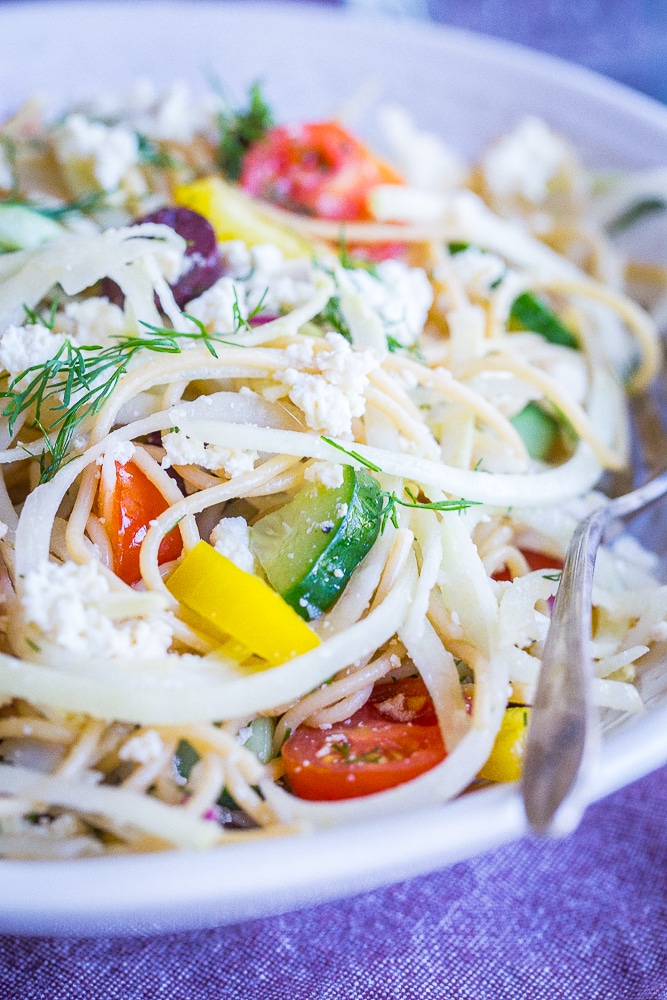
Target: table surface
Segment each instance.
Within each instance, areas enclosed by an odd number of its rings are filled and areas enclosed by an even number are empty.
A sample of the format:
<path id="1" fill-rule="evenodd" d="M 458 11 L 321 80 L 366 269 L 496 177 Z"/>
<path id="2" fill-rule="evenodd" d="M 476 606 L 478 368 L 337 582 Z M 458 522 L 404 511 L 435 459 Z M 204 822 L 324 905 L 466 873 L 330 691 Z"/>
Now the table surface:
<path id="1" fill-rule="evenodd" d="M 589 808 L 580 829 L 564 841 L 523 840 L 437 873 L 343 901 L 232 927 L 146 938 L 58 939 L 0 938 L 0 1000 L 154 1000 L 247 1000 L 500 1000 L 667 1000 L 667 767 Z M 351 0 L 353 6 L 375 9 L 390 16 L 420 16 L 520 42 L 577 61 L 663 100 L 667 100 L 667 0 L 460 0 Z"/>

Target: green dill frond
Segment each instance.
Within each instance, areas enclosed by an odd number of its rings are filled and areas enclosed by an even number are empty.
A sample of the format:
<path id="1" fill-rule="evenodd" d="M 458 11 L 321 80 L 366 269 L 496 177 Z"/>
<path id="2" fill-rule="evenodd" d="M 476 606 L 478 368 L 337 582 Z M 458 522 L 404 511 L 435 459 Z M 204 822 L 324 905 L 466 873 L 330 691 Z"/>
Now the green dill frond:
<path id="1" fill-rule="evenodd" d="M 243 109 L 234 109 L 225 104 L 217 114 L 217 122 L 219 134 L 218 143 L 218 163 L 223 173 L 230 179 L 236 181 L 240 177 L 244 156 L 250 146 L 260 140 L 275 123 L 272 113 L 263 96 L 259 82 L 254 82 L 249 89 L 247 108 Z M 219 85 L 217 89 L 221 96 Z"/>

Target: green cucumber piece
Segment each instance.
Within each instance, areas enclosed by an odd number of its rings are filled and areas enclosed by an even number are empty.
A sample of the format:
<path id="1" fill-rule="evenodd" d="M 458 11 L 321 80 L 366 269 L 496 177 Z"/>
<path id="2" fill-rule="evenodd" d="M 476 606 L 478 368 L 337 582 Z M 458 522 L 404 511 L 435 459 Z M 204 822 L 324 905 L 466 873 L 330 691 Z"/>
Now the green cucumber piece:
<path id="1" fill-rule="evenodd" d="M 553 310 L 531 292 L 525 292 L 517 297 L 511 307 L 509 319 L 509 330 L 514 331 L 531 331 L 539 334 L 552 343 L 572 348 L 578 349 L 578 342 L 572 331 L 565 326 Z"/>
<path id="2" fill-rule="evenodd" d="M 379 534 L 383 499 L 378 482 L 365 470 L 358 471 L 346 465 L 343 484 L 335 489 L 313 484 L 302 488 L 290 502 L 256 522 L 250 529 L 250 546 L 261 565 L 271 586 L 307 621 L 317 618 L 331 607 L 340 596 L 356 567 L 371 548 Z"/>
<path id="3" fill-rule="evenodd" d="M 0 204 L 0 251 L 5 252 L 34 249 L 43 244 L 59 237 L 64 231 L 63 227 L 56 221 L 26 206 L 15 204 Z"/>
<path id="4" fill-rule="evenodd" d="M 517 414 L 511 418 L 511 422 L 523 440 L 530 456 L 535 460 L 548 461 L 561 437 L 561 424 L 555 417 L 548 413 L 535 402 L 530 402 Z"/>

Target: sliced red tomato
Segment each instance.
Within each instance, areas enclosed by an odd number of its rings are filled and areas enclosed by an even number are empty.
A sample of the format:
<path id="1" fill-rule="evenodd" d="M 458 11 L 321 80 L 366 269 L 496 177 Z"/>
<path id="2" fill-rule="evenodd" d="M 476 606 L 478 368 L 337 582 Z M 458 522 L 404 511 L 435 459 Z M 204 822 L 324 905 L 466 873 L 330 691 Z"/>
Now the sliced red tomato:
<path id="1" fill-rule="evenodd" d="M 299 797 L 310 800 L 330 801 L 364 796 L 392 788 L 416 777 L 441 762 L 446 754 L 431 700 L 420 678 L 409 678 L 378 685 L 366 705 L 348 720 L 327 730 L 303 726 L 288 738 L 282 749 L 282 756 L 291 789 Z"/>
<path id="2" fill-rule="evenodd" d="M 125 582 L 131 585 L 142 579 L 139 564 L 141 544 L 152 521 L 167 509 L 168 504 L 160 492 L 133 462 L 123 464 L 116 462 L 116 476 L 114 490 L 106 491 L 101 487 L 99 505 L 111 543 L 114 559 L 114 572 Z M 182 552 L 182 538 L 176 527 L 164 537 L 159 549 L 159 560 L 161 564 L 177 558 Z"/>
<path id="3" fill-rule="evenodd" d="M 526 549 L 522 549 L 521 551 L 527 562 L 531 571 L 542 569 L 552 569 L 561 570 L 563 567 L 563 560 L 545 553 Z M 493 578 L 498 581 L 510 581 L 512 578 L 506 566 L 502 571 L 493 574 Z"/>
<path id="4" fill-rule="evenodd" d="M 251 147 L 245 156 L 240 180 L 241 186 L 251 194 L 293 211 L 314 215 L 319 218 L 346 221 L 369 219 L 368 196 L 372 188 L 382 183 L 403 183 L 402 178 L 392 167 L 377 157 L 356 138 L 335 121 L 303 124 L 295 127 L 277 127 L 270 130 L 264 138 Z"/>

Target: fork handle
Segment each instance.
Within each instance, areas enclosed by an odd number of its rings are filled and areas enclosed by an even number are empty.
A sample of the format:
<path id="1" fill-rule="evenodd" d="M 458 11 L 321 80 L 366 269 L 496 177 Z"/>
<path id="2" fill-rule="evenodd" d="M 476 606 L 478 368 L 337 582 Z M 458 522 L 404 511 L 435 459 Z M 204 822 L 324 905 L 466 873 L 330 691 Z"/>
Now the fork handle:
<path id="1" fill-rule="evenodd" d="M 564 834 L 576 827 L 586 806 L 583 790 L 589 773 L 598 756 L 600 741 L 597 713 L 592 702 L 591 612 L 593 577 L 597 551 L 604 531 L 611 520 L 631 514 L 661 497 L 667 490 L 667 471 L 637 489 L 617 498 L 600 507 L 580 523 L 573 536 L 566 558 L 547 637 L 526 745 L 522 790 L 525 810 L 530 826 L 537 833 Z"/>
<path id="2" fill-rule="evenodd" d="M 604 506 L 578 525 L 569 547 L 553 609 L 527 738 L 523 776 L 522 791 L 526 815 L 533 830 L 541 834 L 565 834 L 576 827 L 586 806 L 580 791 L 599 751 L 599 736 L 595 709 L 592 702 L 591 609 L 593 576 L 597 552 L 603 531 L 611 517 L 608 506 Z"/>

